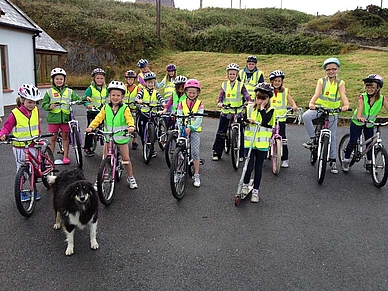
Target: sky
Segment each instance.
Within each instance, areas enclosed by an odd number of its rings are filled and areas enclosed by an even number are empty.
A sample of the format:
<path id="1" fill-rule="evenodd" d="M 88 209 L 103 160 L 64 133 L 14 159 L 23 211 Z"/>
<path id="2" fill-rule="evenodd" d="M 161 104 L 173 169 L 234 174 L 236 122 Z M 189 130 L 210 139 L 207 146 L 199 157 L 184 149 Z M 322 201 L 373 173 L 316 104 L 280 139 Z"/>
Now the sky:
<path id="1" fill-rule="evenodd" d="M 353 10 L 358 7 L 356 6 L 364 8 L 370 4 L 375 5 L 380 7 L 383 1 L 383 8 L 388 8 L 388 0 L 344 0 L 325 0 L 321 1 L 317 0 L 274 0 L 270 1 L 256 0 L 202 0 L 202 4 L 203 8 L 210 7 L 214 7 L 231 8 L 231 3 L 233 8 L 239 8 L 241 3 L 241 8 L 262 8 L 269 7 L 282 8 L 296 10 L 306 13 L 316 15 L 331 15 L 339 11 Z M 176 8 L 193 10 L 194 9 L 198 9 L 200 5 L 200 0 L 174 0 Z M 133 0 L 121 0 L 123 1 L 136 2 Z"/>

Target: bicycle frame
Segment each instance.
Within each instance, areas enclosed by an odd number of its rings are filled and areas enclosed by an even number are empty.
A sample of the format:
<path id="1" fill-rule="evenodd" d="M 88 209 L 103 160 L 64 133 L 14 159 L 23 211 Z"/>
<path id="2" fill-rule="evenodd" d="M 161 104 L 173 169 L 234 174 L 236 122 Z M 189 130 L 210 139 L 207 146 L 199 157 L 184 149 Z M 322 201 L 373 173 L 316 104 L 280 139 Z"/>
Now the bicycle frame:
<path id="1" fill-rule="evenodd" d="M 71 101 L 70 104 L 70 120 L 68 123 L 70 129 L 70 133 L 74 133 L 73 128 L 75 126 L 77 130 L 81 147 L 82 147 L 82 137 L 78 120 L 75 119 L 75 115 L 73 110 L 72 105 L 76 104 L 80 104 L 79 101 Z M 72 134 L 70 134 L 70 144 L 72 145 L 73 149 L 76 145 Z"/>
<path id="2" fill-rule="evenodd" d="M 388 124 L 388 122 L 382 123 L 376 123 L 371 121 L 367 121 L 369 122 L 375 125 L 376 125 L 376 131 L 373 136 L 368 139 L 364 141 L 363 140 L 363 134 L 360 135 L 359 140 L 356 145 L 355 154 L 356 152 L 356 161 L 359 162 L 363 156 L 366 160 L 366 154 L 373 148 L 382 146 L 382 140 L 381 135 L 380 126 L 384 126 Z M 372 155 L 372 163 L 375 164 L 375 157 L 376 156 Z M 365 149 L 362 148 L 365 147 Z"/>

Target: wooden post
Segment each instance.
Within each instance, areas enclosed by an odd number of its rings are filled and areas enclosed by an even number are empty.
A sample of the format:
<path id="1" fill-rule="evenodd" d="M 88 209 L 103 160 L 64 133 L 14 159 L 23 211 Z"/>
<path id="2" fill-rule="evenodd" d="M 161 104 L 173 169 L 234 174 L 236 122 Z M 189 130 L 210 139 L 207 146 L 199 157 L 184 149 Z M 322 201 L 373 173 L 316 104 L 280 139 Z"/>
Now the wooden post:
<path id="1" fill-rule="evenodd" d="M 161 0 L 156 0 L 157 17 L 157 36 L 159 43 L 161 40 L 161 34 L 160 30 L 161 24 Z"/>

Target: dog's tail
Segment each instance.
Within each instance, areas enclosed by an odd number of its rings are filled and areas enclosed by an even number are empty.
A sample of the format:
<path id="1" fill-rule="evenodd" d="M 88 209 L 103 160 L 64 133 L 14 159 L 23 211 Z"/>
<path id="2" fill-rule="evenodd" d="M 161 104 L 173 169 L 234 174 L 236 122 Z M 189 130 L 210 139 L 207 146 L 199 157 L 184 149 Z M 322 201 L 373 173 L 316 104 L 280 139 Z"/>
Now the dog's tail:
<path id="1" fill-rule="evenodd" d="M 57 178 L 57 176 L 49 175 L 48 174 L 47 179 L 48 184 L 52 185 L 53 184 L 54 184 Z"/>

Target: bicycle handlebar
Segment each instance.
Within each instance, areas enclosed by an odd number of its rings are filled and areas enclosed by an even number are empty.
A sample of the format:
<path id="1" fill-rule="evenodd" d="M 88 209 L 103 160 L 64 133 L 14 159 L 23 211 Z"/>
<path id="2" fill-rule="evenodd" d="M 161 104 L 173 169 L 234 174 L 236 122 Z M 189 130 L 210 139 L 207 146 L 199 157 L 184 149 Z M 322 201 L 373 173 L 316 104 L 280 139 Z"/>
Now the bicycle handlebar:
<path id="1" fill-rule="evenodd" d="M 307 106 L 306 105 L 306 109 L 314 110 L 320 112 L 329 114 L 332 113 L 338 113 L 342 112 L 342 108 L 340 107 L 334 109 L 325 107 L 323 106 L 316 106 L 316 108 L 315 109 L 311 109 Z M 350 108 L 348 108 L 347 111 L 352 111 L 352 109 Z"/>
<path id="2" fill-rule="evenodd" d="M 367 120 L 366 121 L 364 124 L 364 125 L 368 123 L 370 123 L 374 125 L 375 126 L 384 126 L 388 125 L 388 121 L 381 123 Z"/>
<path id="3" fill-rule="evenodd" d="M 208 116 L 208 114 L 206 113 L 191 113 L 187 115 L 183 115 L 171 114 L 171 116 L 173 116 L 177 118 L 186 118 L 198 116 Z"/>
<path id="4" fill-rule="evenodd" d="M 54 135 L 53 133 L 48 133 L 46 134 L 42 134 L 37 136 L 22 138 L 18 138 L 11 134 L 7 135 L 6 136 L 6 140 L 4 140 L 8 143 L 12 141 L 22 142 L 26 142 L 38 140 L 43 138 L 50 137 Z"/>

